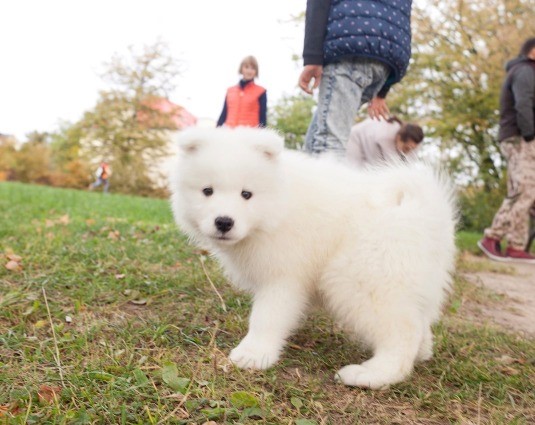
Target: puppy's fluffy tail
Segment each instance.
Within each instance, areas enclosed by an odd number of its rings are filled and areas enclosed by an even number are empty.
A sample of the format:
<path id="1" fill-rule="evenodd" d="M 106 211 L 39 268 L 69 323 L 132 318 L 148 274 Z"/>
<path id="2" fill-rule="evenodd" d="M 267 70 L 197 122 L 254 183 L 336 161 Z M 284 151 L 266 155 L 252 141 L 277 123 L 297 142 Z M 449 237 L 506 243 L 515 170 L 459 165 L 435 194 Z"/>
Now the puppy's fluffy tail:
<path id="1" fill-rule="evenodd" d="M 400 163 L 377 171 L 378 187 L 390 198 L 381 210 L 381 222 L 385 223 L 382 230 L 382 235 L 397 251 L 402 250 L 405 260 L 422 273 L 422 278 L 427 284 L 423 292 L 427 294 L 421 298 L 426 301 L 422 308 L 429 311 L 428 315 L 432 321 L 436 320 L 446 292 L 450 290 L 455 261 L 455 233 L 458 221 L 458 212 L 455 187 L 447 172 L 424 163 Z"/>

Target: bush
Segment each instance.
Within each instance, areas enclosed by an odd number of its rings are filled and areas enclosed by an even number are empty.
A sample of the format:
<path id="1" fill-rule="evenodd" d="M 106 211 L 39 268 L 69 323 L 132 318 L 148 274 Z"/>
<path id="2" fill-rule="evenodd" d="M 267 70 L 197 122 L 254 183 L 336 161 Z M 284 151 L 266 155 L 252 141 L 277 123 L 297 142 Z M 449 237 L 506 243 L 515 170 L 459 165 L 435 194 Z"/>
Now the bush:
<path id="1" fill-rule="evenodd" d="M 493 217 L 500 206 L 506 193 L 506 187 L 505 178 L 500 181 L 500 187 L 491 191 L 487 191 L 480 187 L 473 185 L 468 186 L 459 192 L 459 203 L 461 216 L 460 229 L 470 231 L 481 232 L 492 223 Z"/>

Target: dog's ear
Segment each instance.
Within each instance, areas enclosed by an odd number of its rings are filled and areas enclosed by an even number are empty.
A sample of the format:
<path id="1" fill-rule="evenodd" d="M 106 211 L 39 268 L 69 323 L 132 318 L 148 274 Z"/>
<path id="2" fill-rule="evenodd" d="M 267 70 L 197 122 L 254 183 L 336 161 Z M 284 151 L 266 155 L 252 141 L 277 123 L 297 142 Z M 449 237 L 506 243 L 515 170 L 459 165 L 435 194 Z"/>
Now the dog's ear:
<path id="1" fill-rule="evenodd" d="M 282 151 L 284 146 L 284 141 L 282 137 L 276 132 L 272 130 L 257 130 L 258 137 L 254 140 L 254 147 L 261 152 L 267 159 L 271 160 L 275 160 Z"/>
<path id="2" fill-rule="evenodd" d="M 178 144 L 182 152 L 188 154 L 193 153 L 199 150 L 206 142 L 206 136 L 204 131 L 200 128 L 190 128 L 180 132 L 177 138 Z"/>

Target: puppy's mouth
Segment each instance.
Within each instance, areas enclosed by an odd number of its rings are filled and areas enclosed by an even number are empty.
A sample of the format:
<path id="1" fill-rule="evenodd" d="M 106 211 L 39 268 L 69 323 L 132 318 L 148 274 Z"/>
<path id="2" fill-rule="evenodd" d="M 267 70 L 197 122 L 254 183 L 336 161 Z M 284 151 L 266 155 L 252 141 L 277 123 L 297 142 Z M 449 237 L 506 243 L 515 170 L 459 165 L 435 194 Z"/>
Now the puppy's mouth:
<path id="1" fill-rule="evenodd" d="M 226 234 L 218 234 L 211 236 L 212 237 L 210 238 L 220 242 L 235 242 L 235 239 Z"/>

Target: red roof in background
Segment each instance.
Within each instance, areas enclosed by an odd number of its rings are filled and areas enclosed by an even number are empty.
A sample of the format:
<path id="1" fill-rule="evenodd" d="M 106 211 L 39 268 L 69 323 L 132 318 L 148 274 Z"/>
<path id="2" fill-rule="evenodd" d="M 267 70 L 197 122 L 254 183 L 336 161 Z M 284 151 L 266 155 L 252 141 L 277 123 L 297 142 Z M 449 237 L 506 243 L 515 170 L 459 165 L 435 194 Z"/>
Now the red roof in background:
<path id="1" fill-rule="evenodd" d="M 144 104 L 152 110 L 167 114 L 174 128 L 178 130 L 193 126 L 197 123 L 197 118 L 183 107 L 173 103 L 166 98 L 158 97 L 149 98 Z M 147 122 L 152 120 L 145 113 L 141 112 L 138 115 L 138 120 Z"/>

